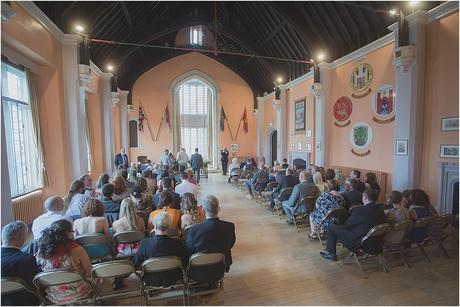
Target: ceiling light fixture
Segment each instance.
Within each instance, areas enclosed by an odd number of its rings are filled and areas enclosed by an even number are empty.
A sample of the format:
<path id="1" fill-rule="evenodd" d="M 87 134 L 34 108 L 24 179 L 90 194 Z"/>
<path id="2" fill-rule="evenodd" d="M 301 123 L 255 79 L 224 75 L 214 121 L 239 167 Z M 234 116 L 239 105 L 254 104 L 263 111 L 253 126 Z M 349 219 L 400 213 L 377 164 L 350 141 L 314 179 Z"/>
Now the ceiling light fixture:
<path id="1" fill-rule="evenodd" d="M 75 30 L 78 32 L 83 32 L 84 31 L 84 27 L 79 24 L 78 23 L 75 27 Z"/>
<path id="2" fill-rule="evenodd" d="M 109 64 L 108 66 L 107 64 L 107 69 L 110 73 L 111 72 L 114 70 L 114 66 Z"/>
<path id="3" fill-rule="evenodd" d="M 282 77 L 278 77 L 277 80 L 278 83 L 281 83 L 283 81 Z"/>
<path id="4" fill-rule="evenodd" d="M 325 55 L 323 53 L 319 53 L 317 57 L 318 60 L 321 61 L 325 59 Z"/>
<path id="5" fill-rule="evenodd" d="M 394 16 L 397 15 L 396 10 L 394 9 L 389 11 L 390 15 Z"/>
<path id="6" fill-rule="evenodd" d="M 417 5 L 419 1 L 413 0 L 414 1 L 410 1 L 410 5 L 413 7 Z"/>

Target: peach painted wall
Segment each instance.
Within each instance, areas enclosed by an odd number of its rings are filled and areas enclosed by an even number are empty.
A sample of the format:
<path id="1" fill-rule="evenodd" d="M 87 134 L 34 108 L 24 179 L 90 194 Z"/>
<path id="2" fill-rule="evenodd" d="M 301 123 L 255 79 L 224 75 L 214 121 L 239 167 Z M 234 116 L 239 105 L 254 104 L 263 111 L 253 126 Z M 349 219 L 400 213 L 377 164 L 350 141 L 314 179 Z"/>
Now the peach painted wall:
<path id="1" fill-rule="evenodd" d="M 423 162 L 421 188 L 427 191 L 433 204 L 437 203 L 438 174 L 437 161 L 458 162 L 458 159 L 445 159 L 440 158 L 440 144 L 458 144 L 459 131 L 441 132 L 441 119 L 444 117 L 458 117 L 459 113 L 458 105 L 459 101 L 459 17 L 458 12 L 438 21 L 432 23 L 427 26 L 426 39 L 427 48 L 426 53 L 425 95 L 424 128 Z"/>
<path id="2" fill-rule="evenodd" d="M 103 163 L 103 148 L 104 144 L 103 133 L 103 110 L 100 86 L 101 86 L 100 79 L 93 71 L 92 74 L 92 80 L 89 86 L 90 90 L 87 94 L 88 103 L 87 104 L 87 111 L 89 118 L 89 128 L 91 148 L 92 164 L 92 170 L 91 170 L 93 181 L 96 181 L 97 177 L 101 174 L 104 168 Z"/>
<path id="3" fill-rule="evenodd" d="M 262 157 L 268 158 L 267 155 L 267 146 L 269 145 L 268 140 L 268 135 L 270 128 L 270 124 L 272 124 L 274 129 L 276 129 L 276 112 L 273 106 L 274 95 L 264 98 L 261 107 L 259 104 L 259 108 L 263 108 L 264 111 L 262 127 L 262 135 L 261 139 L 262 145 L 261 147 L 262 151 Z M 266 163 L 269 163 L 271 161 L 266 160 Z"/>
<path id="4" fill-rule="evenodd" d="M 167 102 L 171 108 L 172 99 L 170 91 L 170 86 L 174 79 L 187 72 L 196 69 L 208 75 L 216 81 L 220 90 L 217 103 L 217 120 L 219 125 L 220 111 L 220 106 L 223 105 L 230 124 L 234 138 L 241 117 L 246 107 L 249 128 L 249 132 L 245 134 L 241 126 L 237 141 L 232 141 L 226 123 L 224 132 L 219 132 L 219 146 L 229 148 L 232 143 L 239 144 L 239 156 L 256 156 L 256 122 L 253 113 L 253 96 L 250 87 L 237 75 L 225 66 L 210 58 L 198 53 L 189 53 L 174 58 L 159 64 L 142 75 L 134 84 L 132 93 L 133 109 L 129 114 L 129 119 L 136 119 L 138 115 L 138 106 L 141 101 L 154 136 L 156 135 L 163 112 Z M 144 131 L 139 133 L 139 148 L 130 148 L 130 159 L 134 160 L 138 155 L 145 155 L 154 161 L 158 161 L 165 148 L 172 149 L 172 126 L 170 133 L 163 122 L 159 137 L 159 141 L 155 142 L 151 139 L 147 123 L 144 121 Z"/>
<path id="5" fill-rule="evenodd" d="M 358 63 L 353 61 L 338 67 L 331 72 L 332 76 L 332 101 L 327 102 L 329 105 L 326 114 L 327 129 L 330 131 L 329 145 L 330 165 L 362 168 L 372 170 L 386 172 L 391 177 L 387 179 L 387 192 L 391 190 L 392 159 L 394 152 L 394 122 L 387 124 L 380 124 L 373 121 L 372 119 L 374 115 L 371 104 L 373 99 L 373 95 L 378 88 L 385 85 L 395 85 L 395 75 L 392 60 L 392 52 L 394 48 L 394 42 L 379 49 L 367 54 L 362 62 L 370 64 L 373 70 L 373 79 L 370 87 L 373 91 L 363 98 L 353 98 L 351 95 L 353 91 L 350 86 L 350 75 L 354 68 Z M 373 133 L 373 140 L 368 148 L 372 153 L 363 157 L 358 157 L 351 152 L 352 146 L 349 141 L 349 133 L 353 126 L 359 122 L 365 122 L 371 126 Z M 350 118 L 351 124 L 344 128 L 335 127 L 334 123 L 335 119 L 332 113 L 332 107 L 337 99 L 342 96 L 346 96 L 351 99 L 353 106 L 353 110 Z M 396 97 L 396 113 L 398 102 Z"/>
<path id="6" fill-rule="evenodd" d="M 311 91 L 311 87 L 313 83 L 313 77 L 288 89 L 287 118 L 287 137 L 286 152 L 288 152 L 287 157 L 289 160 L 289 152 L 294 151 L 292 152 L 306 151 L 306 144 L 311 144 L 312 148 L 310 159 L 314 162 L 314 137 L 315 133 L 314 124 L 315 111 L 314 106 L 314 99 Z M 306 98 L 306 107 L 305 111 L 306 121 L 306 130 L 311 130 L 311 137 L 306 137 L 306 131 L 295 132 L 295 102 Z M 301 148 L 299 151 L 298 144 L 301 141 Z"/>
<path id="7" fill-rule="evenodd" d="M 8 23 L 2 23 L 2 45 L 7 45 L 38 65 L 37 88 L 41 126 L 45 159 L 49 181 L 49 186 L 44 189 L 44 197 L 55 194 L 64 195 L 70 185 L 69 172 L 69 161 L 65 160 L 68 155 L 67 132 L 64 107 L 63 103 L 62 52 L 60 43 L 32 17 L 13 1 L 12 7 L 16 14 Z"/>

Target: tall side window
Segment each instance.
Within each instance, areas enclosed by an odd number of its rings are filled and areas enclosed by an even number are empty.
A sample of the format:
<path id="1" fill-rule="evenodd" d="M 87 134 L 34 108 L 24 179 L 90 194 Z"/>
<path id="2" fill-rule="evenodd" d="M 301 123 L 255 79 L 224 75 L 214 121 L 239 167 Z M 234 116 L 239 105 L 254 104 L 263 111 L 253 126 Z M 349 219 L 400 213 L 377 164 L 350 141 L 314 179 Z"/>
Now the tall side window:
<path id="1" fill-rule="evenodd" d="M 193 45 L 198 45 L 202 46 L 203 44 L 203 33 L 202 26 L 200 25 L 196 26 L 194 26 L 190 27 L 190 44 Z"/>
<path id="2" fill-rule="evenodd" d="M 188 153 L 190 154 L 194 152 L 195 148 L 199 148 L 200 152 L 203 156 L 203 158 L 208 158 L 208 143 L 209 139 L 208 122 L 208 108 L 209 90 L 207 86 L 200 81 L 195 79 L 187 82 L 180 86 L 179 92 L 180 104 L 181 128 L 181 143 Z"/>
<path id="3" fill-rule="evenodd" d="M 130 120 L 129 123 L 129 129 L 130 143 L 130 147 L 133 148 L 137 148 L 138 146 L 138 122 L 135 120 Z"/>
<path id="4" fill-rule="evenodd" d="M 33 122 L 31 111 L 29 89 L 25 71 L 8 63 L 2 61 L 2 105 L 4 113 L 4 125 L 5 129 L 9 176 L 12 197 L 16 197 L 42 187 L 40 176 L 39 162 L 37 148 L 34 142 Z"/>

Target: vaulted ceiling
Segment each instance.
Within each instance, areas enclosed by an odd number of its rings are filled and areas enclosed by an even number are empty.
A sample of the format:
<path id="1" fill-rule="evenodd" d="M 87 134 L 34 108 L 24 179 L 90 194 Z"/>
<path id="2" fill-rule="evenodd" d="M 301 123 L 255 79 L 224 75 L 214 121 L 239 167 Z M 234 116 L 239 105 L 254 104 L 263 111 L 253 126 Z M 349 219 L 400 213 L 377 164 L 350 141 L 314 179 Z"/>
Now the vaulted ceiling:
<path id="1" fill-rule="evenodd" d="M 355 50 L 389 33 L 387 26 L 395 22 L 397 17 L 387 13 L 392 9 L 402 9 L 406 14 L 412 12 L 408 2 L 359 1 L 355 2 L 322 1 L 318 2 L 273 2 L 265 1 L 243 2 L 196 2 L 192 1 L 180 2 L 156 1 L 149 2 L 131 1 L 112 2 L 94 1 L 47 2 L 35 1 L 36 5 L 65 33 L 73 33 L 76 22 L 84 25 L 86 34 L 94 38 L 149 45 L 174 46 L 177 32 L 182 28 L 194 25 L 206 25 L 211 32 L 217 30 L 219 50 L 293 59 L 308 60 L 323 52 L 327 55 L 325 61 L 330 62 Z M 101 69 L 109 63 L 115 64 L 118 85 L 121 89 L 129 90 L 140 75 L 149 69 L 168 59 L 183 54 L 188 51 L 182 51 L 135 46 L 99 44 L 92 42 L 91 47 L 91 58 Z M 243 78 L 257 96 L 272 89 L 274 79 L 281 75 L 285 81 L 293 80 L 310 70 L 309 65 L 289 62 L 228 55 L 204 53 L 228 67 Z M 429 10 L 440 3 L 419 1 L 417 8 Z M 217 10 L 217 28 L 215 20 Z"/>

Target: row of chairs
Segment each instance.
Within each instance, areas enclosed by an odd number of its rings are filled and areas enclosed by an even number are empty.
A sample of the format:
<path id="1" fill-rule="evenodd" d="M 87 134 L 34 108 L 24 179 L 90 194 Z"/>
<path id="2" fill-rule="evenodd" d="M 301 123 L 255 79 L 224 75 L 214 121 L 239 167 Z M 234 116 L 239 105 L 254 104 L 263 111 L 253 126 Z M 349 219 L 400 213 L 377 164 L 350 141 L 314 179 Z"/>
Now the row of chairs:
<path id="1" fill-rule="evenodd" d="M 352 257 L 355 259 L 362 275 L 367 277 L 361 265 L 358 255 L 363 254 L 366 259 L 369 255 L 366 251 L 366 244 L 372 240 L 380 240 L 382 243 L 382 250 L 378 249 L 374 254 L 379 260 L 383 272 L 389 272 L 389 267 L 382 253 L 400 253 L 406 267 L 410 267 L 406 255 L 403 248 L 413 243 L 418 247 L 427 262 L 431 262 L 425 250 L 424 245 L 431 242 L 437 245 L 448 259 L 449 255 L 443 243 L 447 238 L 452 237 L 458 240 L 453 233 L 448 231 L 449 225 L 451 225 L 454 219 L 453 215 L 443 215 L 423 218 L 416 221 L 406 220 L 393 225 L 387 223 L 375 226 L 362 238 L 358 247 L 349 251 L 348 257 L 344 260 L 344 264 L 348 263 Z M 294 224 L 298 232 L 303 227 L 309 227 L 309 215 L 313 210 L 315 205 L 316 199 L 312 197 L 307 197 L 297 202 L 296 207 L 303 206 L 303 213 L 293 215 Z M 335 220 L 343 220 L 347 213 L 346 208 L 337 208 L 329 211 L 320 223 L 316 228 L 316 234 L 322 247 L 325 247 L 324 237 L 326 221 Z M 276 187 L 277 183 L 275 182 L 267 185 L 264 191 L 254 193 L 257 203 L 262 204 L 271 200 L 270 192 Z M 287 199 L 292 193 L 293 188 L 286 188 L 281 190 L 277 199 L 275 199 L 275 205 L 272 212 L 281 216 L 282 212 L 281 199 Z M 427 232 L 427 238 L 422 242 L 411 242 L 408 238 L 408 234 L 411 229 L 419 229 Z M 350 207 L 350 211 L 363 205 L 355 205 Z M 250 174 L 249 176 L 243 179 L 250 179 Z"/>
<path id="2" fill-rule="evenodd" d="M 108 300 L 129 298 L 139 296 L 141 306 L 153 301 L 182 298 L 183 304 L 188 306 L 192 296 L 215 292 L 223 287 L 223 279 L 226 267 L 224 254 L 218 253 L 196 253 L 190 257 L 187 267 L 183 268 L 180 257 L 162 257 L 147 259 L 142 263 L 140 271 L 136 271 L 132 263 L 126 260 L 118 260 L 105 262 L 94 265 L 91 274 L 91 278 L 86 278 L 77 271 L 69 269 L 58 269 L 42 272 L 36 275 L 33 281 L 36 289 L 31 289 L 20 278 L 10 277 L 1 279 L 1 292 L 2 296 L 25 291 L 36 296 L 43 305 L 52 305 L 46 295 L 46 288 L 60 286 L 82 281 L 88 284 L 93 292 L 88 296 L 72 302 L 72 304 L 101 304 Z M 111 285 L 114 279 L 122 279 L 124 287 L 114 291 Z M 192 292 L 193 289 L 205 289 L 201 291 Z M 209 285 L 216 285 L 216 288 L 210 289 Z"/>

